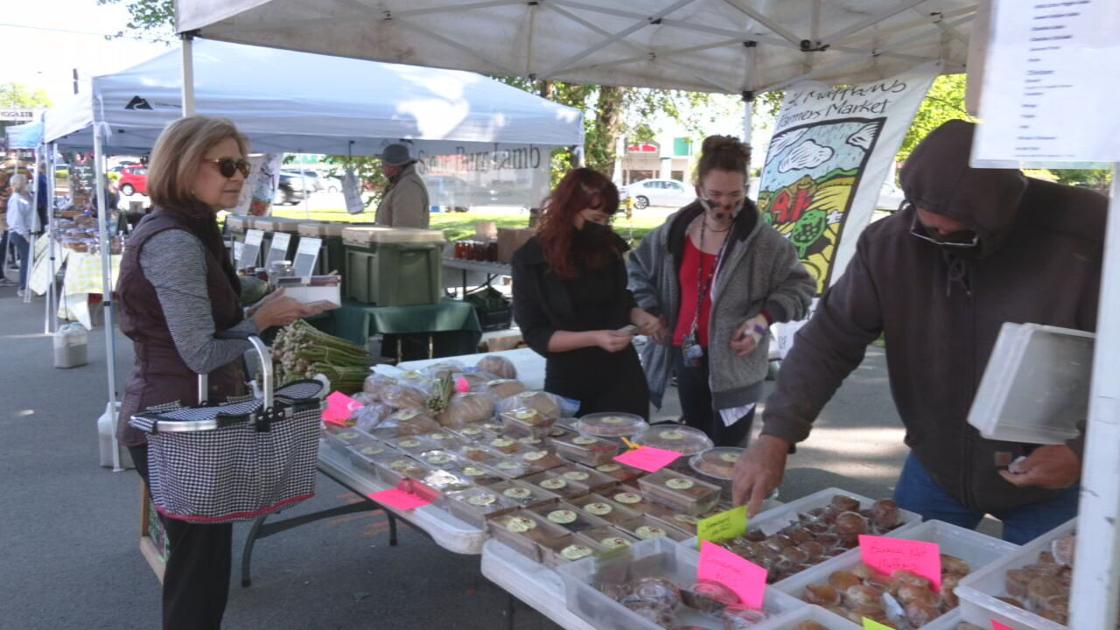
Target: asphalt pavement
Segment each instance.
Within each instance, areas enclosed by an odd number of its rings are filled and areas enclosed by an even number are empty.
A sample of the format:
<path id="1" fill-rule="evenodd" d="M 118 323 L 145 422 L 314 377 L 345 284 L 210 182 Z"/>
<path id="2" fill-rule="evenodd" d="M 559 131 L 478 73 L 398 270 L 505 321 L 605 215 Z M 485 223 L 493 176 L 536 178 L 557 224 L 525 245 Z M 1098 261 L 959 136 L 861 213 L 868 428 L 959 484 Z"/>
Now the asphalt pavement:
<path id="1" fill-rule="evenodd" d="M 43 298 L 24 304 L 10 287 L 0 290 L 0 422 L 0 629 L 147 629 L 159 627 L 159 584 L 138 550 L 140 483 L 135 471 L 117 472 L 99 466 L 96 421 L 107 399 L 104 330 L 89 333 L 89 365 L 68 370 L 53 369 L 51 339 L 43 334 Z M 438 628 L 504 628 L 507 595 L 480 574 L 478 557 L 452 555 L 410 528 L 401 527 L 399 547 L 389 547 L 387 525 L 382 515 L 355 514 L 317 522 L 262 540 L 255 549 L 252 587 L 244 588 L 233 578 L 225 626 L 232 629 Z M 792 457 L 780 498 L 787 501 L 833 485 L 872 497 L 889 496 L 905 453 L 901 429 L 889 396 L 882 349 L 871 347 L 867 359 L 825 409 L 810 440 Z M 284 513 L 289 517 L 358 500 L 344 488 L 321 475 L 316 498 Z M 519 630 L 556 627 L 531 609 L 517 605 L 513 623 Z M 131 343 L 119 340 L 118 383 L 122 383 L 132 360 Z M 235 567 L 248 526 L 235 527 Z M 667 407 L 661 415 L 671 418 L 677 411 Z"/>

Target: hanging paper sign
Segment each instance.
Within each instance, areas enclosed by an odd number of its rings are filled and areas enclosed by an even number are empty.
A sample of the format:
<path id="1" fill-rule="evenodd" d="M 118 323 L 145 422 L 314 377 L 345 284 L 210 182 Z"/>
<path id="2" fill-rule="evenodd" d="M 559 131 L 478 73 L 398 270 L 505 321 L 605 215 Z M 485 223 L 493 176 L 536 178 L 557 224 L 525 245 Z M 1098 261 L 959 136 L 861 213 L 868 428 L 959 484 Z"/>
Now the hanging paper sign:
<path id="1" fill-rule="evenodd" d="M 353 169 L 349 168 L 345 171 L 342 180 L 342 189 L 344 196 L 347 212 L 350 214 L 359 214 L 365 211 L 365 207 L 361 197 L 360 182 Z"/>

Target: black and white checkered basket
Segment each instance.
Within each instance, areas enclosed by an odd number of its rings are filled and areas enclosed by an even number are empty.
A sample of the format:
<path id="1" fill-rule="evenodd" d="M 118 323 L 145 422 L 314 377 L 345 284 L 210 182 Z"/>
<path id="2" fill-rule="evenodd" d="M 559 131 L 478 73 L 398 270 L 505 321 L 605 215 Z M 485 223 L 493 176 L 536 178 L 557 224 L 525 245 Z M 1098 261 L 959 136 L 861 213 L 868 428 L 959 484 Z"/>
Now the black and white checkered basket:
<path id="1" fill-rule="evenodd" d="M 312 497 L 314 492 L 324 384 L 317 381 L 297 381 L 273 392 L 271 360 L 268 348 L 256 337 L 249 338 L 260 355 L 264 398 L 233 401 L 214 406 L 186 407 L 168 404 L 131 417 L 130 426 L 147 432 L 150 491 L 156 508 L 165 517 L 197 523 L 221 523 L 254 519 Z M 199 376 L 199 397 L 206 400 L 207 378 Z"/>

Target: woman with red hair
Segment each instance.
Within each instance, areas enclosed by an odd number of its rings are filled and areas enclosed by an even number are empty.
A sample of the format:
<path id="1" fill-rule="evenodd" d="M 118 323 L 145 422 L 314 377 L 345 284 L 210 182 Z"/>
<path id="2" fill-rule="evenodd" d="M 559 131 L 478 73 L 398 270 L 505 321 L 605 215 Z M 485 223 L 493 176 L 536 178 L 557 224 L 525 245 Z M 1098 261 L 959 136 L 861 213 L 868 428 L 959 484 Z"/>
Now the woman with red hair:
<path id="1" fill-rule="evenodd" d="M 528 346 L 547 359 L 545 390 L 581 402 L 580 415 L 598 412 L 629 412 L 648 418 L 649 400 L 647 381 L 631 342 L 637 331 L 650 336 L 660 333 L 661 321 L 638 307 L 628 288 L 624 255 L 629 249 L 625 241 L 612 230 L 609 223 L 619 206 L 619 191 L 609 179 L 594 170 L 582 168 L 568 172 L 547 200 L 538 233 L 514 254 L 512 262 L 514 317 Z"/>

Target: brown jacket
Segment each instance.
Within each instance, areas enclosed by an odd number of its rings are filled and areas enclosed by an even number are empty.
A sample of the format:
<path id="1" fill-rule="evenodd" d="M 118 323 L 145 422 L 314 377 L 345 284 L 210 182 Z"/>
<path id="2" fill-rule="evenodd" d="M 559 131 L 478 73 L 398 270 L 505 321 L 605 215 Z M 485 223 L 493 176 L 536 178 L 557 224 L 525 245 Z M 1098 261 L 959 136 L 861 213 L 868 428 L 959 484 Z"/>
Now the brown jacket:
<path id="1" fill-rule="evenodd" d="M 766 404 L 763 432 L 796 442 L 806 439 L 814 419 L 848 374 L 861 363 L 867 344 L 884 334 L 891 391 L 906 430 L 905 443 L 938 482 L 964 505 L 976 511 L 996 512 L 1049 498 L 1052 491 L 1011 486 L 998 475 L 993 459 L 997 450 L 1023 454 L 1027 445 L 985 440 L 965 420 L 1002 323 L 1029 322 L 1091 331 L 1095 329 L 1107 199 L 1095 193 L 1025 177 L 1016 171 L 971 168 L 967 165 L 974 126 L 955 120 L 932 133 L 911 156 L 901 174 L 906 198 L 919 207 L 960 220 L 980 234 L 980 247 L 969 255 L 956 255 L 910 234 L 916 211 L 912 207 L 869 226 L 859 238 L 857 251 L 841 279 L 826 292 L 810 322 L 797 333 L 793 349 L 782 366 L 778 386 Z M 1081 439 L 1070 444 L 1080 452 Z"/>
<path id="2" fill-rule="evenodd" d="M 216 330 L 227 330 L 242 320 L 238 283 L 231 265 L 224 261 L 221 240 L 212 212 L 204 209 L 160 210 L 145 217 L 128 240 L 123 256 L 117 288 L 122 332 L 134 341 L 135 365 L 122 398 L 118 437 L 125 446 L 139 446 L 146 442 L 145 434 L 127 425 L 131 416 L 150 407 L 175 402 L 190 406 L 197 404 L 197 375 L 186 365 L 175 346 L 154 287 L 144 276 L 139 262 L 142 249 L 149 238 L 165 230 L 180 229 L 198 236 L 207 247 L 206 262 L 207 286 Z M 244 374 L 239 363 L 232 363 L 209 374 L 209 401 L 219 401 L 244 392 Z"/>

